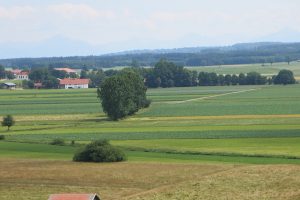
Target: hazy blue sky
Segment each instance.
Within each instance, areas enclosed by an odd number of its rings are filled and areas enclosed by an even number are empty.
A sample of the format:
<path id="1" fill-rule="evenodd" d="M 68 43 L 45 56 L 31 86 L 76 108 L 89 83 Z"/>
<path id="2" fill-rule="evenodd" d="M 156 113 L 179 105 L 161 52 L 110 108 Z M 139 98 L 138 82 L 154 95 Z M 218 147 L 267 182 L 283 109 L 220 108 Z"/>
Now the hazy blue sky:
<path id="1" fill-rule="evenodd" d="M 300 31 L 300 0 L 294 0 L 170 0 L 71 0 L 0 0 L 0 43 L 19 42 L 39 42 L 56 36 L 87 42 L 94 45 L 103 45 L 112 50 L 126 50 L 123 48 L 154 48 L 188 46 L 221 45 L 250 41 L 284 30 L 295 31 Z"/>

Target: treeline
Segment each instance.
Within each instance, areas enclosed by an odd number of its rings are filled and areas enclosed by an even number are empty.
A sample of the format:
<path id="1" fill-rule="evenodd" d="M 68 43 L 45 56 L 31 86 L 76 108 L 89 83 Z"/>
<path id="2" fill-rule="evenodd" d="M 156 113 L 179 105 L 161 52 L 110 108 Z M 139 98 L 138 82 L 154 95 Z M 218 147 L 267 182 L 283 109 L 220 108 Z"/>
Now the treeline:
<path id="1" fill-rule="evenodd" d="M 256 72 L 250 72 L 245 74 L 241 73 L 237 75 L 235 74 L 229 74 L 225 75 L 221 74 L 202 72 L 193 71 L 177 65 L 172 62 L 162 59 L 152 68 L 148 68 L 132 67 L 132 69 L 142 77 L 144 78 L 144 83 L 146 87 L 151 88 L 156 88 L 161 87 L 165 88 L 172 87 L 180 87 L 203 86 L 245 85 L 254 85 L 277 84 L 295 84 L 296 82 L 292 71 L 286 70 L 281 70 L 278 75 L 271 77 L 262 76 L 262 75 Z M 122 72 L 123 71 L 111 70 L 106 71 L 100 70 L 92 70 L 94 71 L 83 70 L 81 73 L 81 78 L 90 78 L 90 87 L 99 87 L 103 81 L 107 78 Z"/>
<path id="2" fill-rule="evenodd" d="M 189 70 L 172 62 L 170 62 L 164 59 L 162 59 L 151 68 L 144 68 L 136 66 L 130 68 L 137 73 L 143 78 L 145 86 L 149 88 L 154 88 L 163 87 L 163 88 L 174 87 L 209 86 L 240 85 L 254 85 L 277 84 L 295 84 L 296 82 L 293 72 L 288 70 L 281 70 L 278 75 L 271 77 L 262 76 L 262 75 L 256 72 L 251 72 L 244 74 L 242 73 L 238 74 L 217 74 L 213 72 L 210 73 L 206 72 L 202 72 L 198 73 L 197 71 Z M 104 80 L 108 78 L 123 72 L 125 70 L 108 70 L 96 69 L 90 70 L 86 67 L 81 70 L 80 75 L 73 73 L 67 73 L 63 71 L 59 71 L 52 68 L 37 68 L 30 71 L 29 75 L 30 81 L 23 81 L 23 87 L 32 88 L 34 87 L 34 83 L 42 83 L 43 88 L 59 88 L 59 83 L 58 79 L 69 78 L 79 78 L 90 79 L 89 88 L 95 88 L 100 87 Z"/>
<path id="3" fill-rule="evenodd" d="M 156 64 L 154 68 L 146 69 L 142 69 L 142 73 L 145 79 L 145 83 L 147 87 L 151 88 L 164 87 L 178 87 L 203 86 L 208 86 L 241 85 L 254 85 L 277 84 L 295 84 L 296 82 L 292 71 L 286 70 L 281 70 L 277 76 L 269 77 L 263 76 L 256 72 L 250 72 L 246 74 L 240 73 L 239 75 L 233 74 L 228 74 L 226 75 L 213 73 L 192 71 L 184 68 L 182 66 L 178 66 L 171 62 L 165 60 L 161 60 Z"/>
<path id="4" fill-rule="evenodd" d="M 271 64 L 277 62 L 288 62 L 300 60 L 300 43 L 251 43 L 249 44 L 240 44 L 226 47 L 204 48 L 187 48 L 166 50 L 138 51 L 120 53 L 108 55 L 96 56 L 84 56 L 62 57 L 38 58 L 1 59 L 0 63 L 6 67 L 15 67 L 23 69 L 25 68 L 52 67 L 56 68 L 65 67 L 80 69 L 86 66 L 88 69 L 99 68 L 108 68 L 118 66 L 131 66 L 133 61 L 137 61 L 142 66 L 154 66 L 158 59 L 164 58 L 178 65 L 187 66 L 203 66 L 218 65 L 241 64 L 248 64 L 259 63 L 263 64 L 267 63 Z"/>

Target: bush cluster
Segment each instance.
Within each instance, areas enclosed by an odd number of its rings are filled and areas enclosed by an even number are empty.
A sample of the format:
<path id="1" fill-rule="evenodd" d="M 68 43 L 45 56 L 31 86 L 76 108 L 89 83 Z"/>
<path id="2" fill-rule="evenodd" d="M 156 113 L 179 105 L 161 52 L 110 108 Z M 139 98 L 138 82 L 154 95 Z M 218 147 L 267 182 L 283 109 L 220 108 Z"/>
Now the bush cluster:
<path id="1" fill-rule="evenodd" d="M 56 145 L 61 146 L 65 145 L 65 141 L 63 139 L 57 138 L 56 139 L 52 139 L 54 140 L 50 142 L 50 145 Z"/>
<path id="2" fill-rule="evenodd" d="M 125 161 L 126 159 L 124 152 L 117 148 L 111 145 L 108 140 L 99 140 L 91 143 L 87 145 L 81 150 L 76 153 L 73 158 L 73 161 L 82 162 L 116 162 Z"/>

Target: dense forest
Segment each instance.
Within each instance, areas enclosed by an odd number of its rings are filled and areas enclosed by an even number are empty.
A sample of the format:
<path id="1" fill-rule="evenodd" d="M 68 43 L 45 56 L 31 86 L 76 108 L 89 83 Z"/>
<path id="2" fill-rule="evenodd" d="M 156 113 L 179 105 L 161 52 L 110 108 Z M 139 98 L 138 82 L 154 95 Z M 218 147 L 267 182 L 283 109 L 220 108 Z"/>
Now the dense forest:
<path id="1" fill-rule="evenodd" d="M 79 68 L 86 67 L 90 69 L 95 68 L 106 68 L 118 66 L 131 66 L 133 62 L 134 62 L 141 66 L 154 66 L 156 62 L 162 58 L 164 58 L 178 65 L 187 66 L 204 66 L 217 65 L 240 64 L 265 63 L 282 62 L 288 62 L 298 60 L 300 60 L 300 43 L 248 43 L 246 44 L 237 44 L 232 46 L 222 47 L 215 47 L 205 48 L 201 47 L 164 50 L 148 50 L 132 51 L 96 56 L 85 56 L 63 57 L 35 58 L 27 58 L 5 59 L 0 60 L 0 63 L 6 67 L 30 68 L 41 67 L 62 67 Z"/>
<path id="2" fill-rule="evenodd" d="M 117 66 L 131 66 L 133 62 L 141 66 L 154 66 L 156 62 L 162 58 L 164 58 L 178 65 L 185 66 L 203 66 L 218 65 L 237 64 L 268 63 L 272 64 L 274 62 L 288 62 L 298 60 L 300 60 L 300 43 L 247 43 L 243 44 L 237 44 L 232 46 L 203 48 L 203 47 L 188 48 L 157 50 L 148 50 L 132 51 L 96 56 L 85 56 L 63 57 L 31 58 L 1 59 L 0 63 L 6 67 L 28 68 L 43 67 L 60 67 L 81 68 L 86 67 L 90 69 L 97 68 L 105 68 Z"/>

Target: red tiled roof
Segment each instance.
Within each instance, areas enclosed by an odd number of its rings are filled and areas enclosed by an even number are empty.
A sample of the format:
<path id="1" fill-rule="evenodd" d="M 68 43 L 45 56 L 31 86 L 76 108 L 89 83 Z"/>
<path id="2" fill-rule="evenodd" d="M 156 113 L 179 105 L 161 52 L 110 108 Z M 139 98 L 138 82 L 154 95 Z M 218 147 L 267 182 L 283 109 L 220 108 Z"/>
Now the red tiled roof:
<path id="1" fill-rule="evenodd" d="M 48 200 L 100 200 L 100 198 L 96 195 L 98 194 L 54 194 L 50 196 Z"/>
<path id="2" fill-rule="evenodd" d="M 21 73 L 22 71 L 23 70 L 16 69 L 14 70 L 10 70 L 13 74 L 17 74 L 16 75 Z"/>
<path id="3" fill-rule="evenodd" d="M 78 73 L 74 70 L 69 68 L 55 68 L 55 70 L 62 71 L 64 71 L 68 73 Z"/>
<path id="4" fill-rule="evenodd" d="M 19 75 L 26 75 L 30 74 L 26 71 L 23 71 L 18 74 Z"/>
<path id="5" fill-rule="evenodd" d="M 79 79 L 73 78 L 75 79 L 68 78 L 64 78 L 66 79 L 61 79 L 60 81 L 60 85 L 80 85 L 89 84 L 89 79 Z"/>

